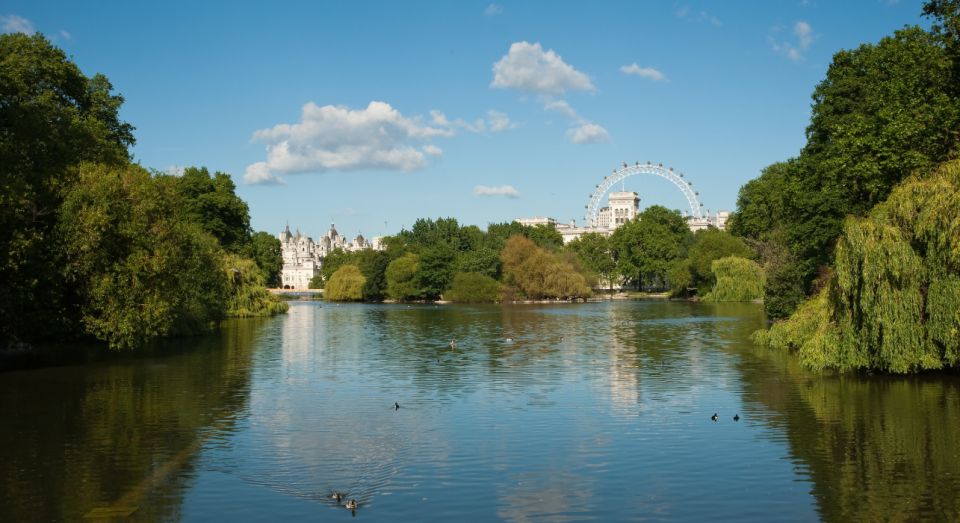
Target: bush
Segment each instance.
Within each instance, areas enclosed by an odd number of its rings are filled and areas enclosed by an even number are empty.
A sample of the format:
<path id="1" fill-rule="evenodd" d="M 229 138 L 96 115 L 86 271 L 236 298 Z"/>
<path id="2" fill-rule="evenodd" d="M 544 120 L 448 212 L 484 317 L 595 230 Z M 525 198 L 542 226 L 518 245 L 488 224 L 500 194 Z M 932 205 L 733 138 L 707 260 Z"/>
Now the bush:
<path id="1" fill-rule="evenodd" d="M 500 284 L 494 279 L 484 274 L 473 272 L 458 273 L 454 276 L 451 288 L 444 293 L 444 299 L 459 303 L 494 303 L 500 301 L 501 297 Z"/>
<path id="2" fill-rule="evenodd" d="M 712 261 L 712 269 L 716 282 L 712 290 L 703 297 L 703 301 L 716 302 L 745 302 L 763 298 L 764 282 L 764 274 L 762 268 L 755 262 L 751 260 L 734 256 L 729 256 Z"/>
<path id="3" fill-rule="evenodd" d="M 324 299 L 331 301 L 360 301 L 362 298 L 362 290 L 366 280 L 357 266 L 348 264 L 340 267 L 331 277 L 325 288 Z"/>
<path id="4" fill-rule="evenodd" d="M 223 261 L 224 270 L 227 281 L 228 296 L 225 314 L 229 317 L 246 317 L 269 316 L 284 313 L 288 310 L 288 305 L 275 296 L 269 293 L 265 287 L 263 272 L 255 261 L 233 254 L 225 254 Z"/>

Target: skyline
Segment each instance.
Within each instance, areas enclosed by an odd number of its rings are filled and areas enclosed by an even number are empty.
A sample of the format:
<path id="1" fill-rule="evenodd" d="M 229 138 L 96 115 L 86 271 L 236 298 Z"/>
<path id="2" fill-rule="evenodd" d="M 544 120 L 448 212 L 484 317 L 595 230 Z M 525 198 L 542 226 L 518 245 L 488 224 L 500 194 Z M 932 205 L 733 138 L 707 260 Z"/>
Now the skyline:
<path id="1" fill-rule="evenodd" d="M 622 162 L 660 162 L 687 174 L 709 210 L 734 210 L 737 190 L 768 164 L 795 156 L 803 146 L 812 90 L 823 77 L 834 52 L 874 42 L 906 24 L 922 24 L 919 2 L 861 2 L 836 6 L 800 1 L 771 5 L 693 3 L 588 5 L 506 2 L 338 5 L 334 8 L 289 4 L 280 10 L 258 5 L 240 13 L 227 4 L 166 4 L 160 12 L 114 2 L 81 7 L 68 3 L 11 1 L 0 10 L 0 31 L 43 32 L 88 74 L 104 73 L 126 100 L 120 115 L 137 128 L 133 155 L 143 166 L 167 172 L 194 165 L 230 173 L 250 208 L 253 229 L 277 234 L 286 223 L 313 237 L 336 221 L 347 236 L 393 234 L 420 218 L 455 217 L 462 223 L 480 225 L 536 215 L 583 223 L 583 208 L 595 184 Z M 683 196 L 664 179 L 634 176 L 624 186 L 640 194 L 641 208 L 656 203 L 683 210 Z"/>

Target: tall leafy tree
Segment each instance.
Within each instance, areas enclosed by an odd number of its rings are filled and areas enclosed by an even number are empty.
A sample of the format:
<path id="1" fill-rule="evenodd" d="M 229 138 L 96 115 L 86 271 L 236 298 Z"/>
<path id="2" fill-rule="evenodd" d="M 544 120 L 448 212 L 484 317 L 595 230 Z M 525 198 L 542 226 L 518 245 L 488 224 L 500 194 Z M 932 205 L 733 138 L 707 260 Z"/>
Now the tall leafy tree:
<path id="1" fill-rule="evenodd" d="M 609 239 L 617 265 L 617 270 L 626 281 L 633 282 L 639 290 L 644 284 L 651 286 L 665 288 L 668 282 L 667 273 L 675 261 L 683 257 L 691 234 L 685 222 L 679 212 L 670 210 L 656 204 L 644 210 L 633 220 L 619 227 Z"/>
<path id="2" fill-rule="evenodd" d="M 176 179 L 188 211 L 193 214 L 195 220 L 202 225 L 204 229 L 216 237 L 224 248 L 232 252 L 240 252 L 250 240 L 250 221 L 248 205 L 235 194 L 236 187 L 228 173 L 216 172 L 211 175 L 206 167 L 190 167 L 185 169 L 183 174 Z"/>
<path id="3" fill-rule="evenodd" d="M 596 273 L 603 284 L 612 289 L 616 274 L 616 263 L 613 258 L 613 252 L 608 238 L 598 233 L 585 233 L 566 246 L 576 254 L 587 269 Z"/>
<path id="4" fill-rule="evenodd" d="M 111 83 L 102 74 L 88 77 L 58 48 L 41 35 L 0 34 L 0 339 L 27 339 L 63 333 L 68 327 L 62 319 L 75 316 L 70 291 L 60 281 L 63 258 L 54 235 L 62 196 L 77 180 L 77 164 L 83 161 L 95 161 L 117 165 L 129 161 L 128 147 L 134 143 L 133 127 L 120 119 L 118 112 L 124 98 L 113 93 Z"/>
<path id="5" fill-rule="evenodd" d="M 250 241 L 244 249 L 245 255 L 252 259 L 257 265 L 263 276 L 265 284 L 269 287 L 279 287 L 281 282 L 280 279 L 283 262 L 281 250 L 281 244 L 278 238 L 264 231 L 258 231 L 251 236 Z"/>
<path id="6" fill-rule="evenodd" d="M 59 226 L 67 256 L 66 282 L 76 288 L 81 298 L 79 309 L 85 331 L 116 349 L 137 348 L 160 336 L 206 332 L 225 315 L 228 293 L 227 278 L 222 269 L 222 251 L 214 238 L 189 219 L 174 183 L 169 177 L 153 178 L 139 166 L 115 167 L 84 165 L 79 172 L 79 182 L 67 191 Z"/>

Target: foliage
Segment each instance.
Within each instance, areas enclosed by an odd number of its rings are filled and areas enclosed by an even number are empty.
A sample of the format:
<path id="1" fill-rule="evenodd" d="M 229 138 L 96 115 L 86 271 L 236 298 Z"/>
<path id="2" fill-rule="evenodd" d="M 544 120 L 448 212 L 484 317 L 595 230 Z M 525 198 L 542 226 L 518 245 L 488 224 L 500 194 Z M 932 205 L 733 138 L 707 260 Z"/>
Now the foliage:
<path id="1" fill-rule="evenodd" d="M 250 239 L 250 222 L 248 205 L 235 194 L 235 185 L 228 173 L 216 172 L 211 176 L 206 167 L 187 167 L 182 175 L 175 178 L 187 212 L 208 232 L 218 239 L 223 248 L 231 252 L 241 252 Z"/>
<path id="2" fill-rule="evenodd" d="M 613 258 L 613 252 L 608 237 L 598 233 L 585 233 L 568 244 L 567 248 L 576 253 L 581 263 L 589 270 L 597 274 L 601 284 L 611 289 L 617 276 L 616 263 Z"/>
<path id="3" fill-rule="evenodd" d="M 251 236 L 249 243 L 245 246 L 244 253 L 246 257 L 250 258 L 255 262 L 263 277 L 264 282 L 267 287 L 276 288 L 280 286 L 283 262 L 281 250 L 281 244 L 278 238 L 264 231 L 258 231 Z"/>
<path id="4" fill-rule="evenodd" d="M 485 274 L 475 272 L 461 273 L 455 274 L 450 288 L 444 294 L 444 299 L 458 303 L 492 303 L 500 301 L 501 295 L 500 284 L 493 278 Z"/>
<path id="5" fill-rule="evenodd" d="M 387 267 L 385 274 L 387 285 L 387 296 L 393 300 L 404 301 L 419 299 L 421 295 L 420 291 L 417 285 L 416 277 L 418 266 L 419 258 L 416 254 L 408 253 L 392 261 Z"/>
<path id="6" fill-rule="evenodd" d="M 176 188 L 169 177 L 155 179 L 137 165 L 124 168 L 87 165 L 79 170 L 79 182 L 68 191 L 61 211 L 60 230 L 67 256 L 66 278 L 68 283 L 76 287 L 81 298 L 80 311 L 85 332 L 109 343 L 111 349 L 136 348 L 159 336 L 197 333 L 209 330 L 224 314 L 228 290 L 221 268 L 221 250 L 215 239 L 186 218 Z"/>
<path id="7" fill-rule="evenodd" d="M 759 335 L 758 340 L 773 347 L 786 347 L 796 350 L 802 362 L 812 368 L 834 367 L 843 370 L 870 368 L 896 373 L 960 365 L 960 160 L 943 166 L 931 175 L 911 178 L 900 186 L 866 218 L 849 217 L 837 246 L 835 270 L 817 299 L 802 306 L 789 320 L 774 325 L 768 333 Z"/>
<path id="8" fill-rule="evenodd" d="M 501 263 L 499 257 L 499 252 L 486 246 L 482 246 L 477 249 L 459 253 L 456 262 L 456 272 L 471 272 L 482 273 L 495 279 L 500 275 L 501 267 Z"/>
<path id="9" fill-rule="evenodd" d="M 102 74 L 87 78 L 65 54 L 41 35 L 3 34 L 0 38 L 0 339 L 32 339 L 69 334 L 75 310 L 73 291 L 61 284 L 62 249 L 57 248 L 56 226 L 63 193 L 73 186 L 77 179 L 76 165 L 84 160 L 120 165 L 129 160 L 127 148 L 134 143 L 133 127 L 118 118 L 123 97 L 113 94 L 110 82 Z"/>
<path id="10" fill-rule="evenodd" d="M 763 270 L 757 263 L 751 260 L 734 256 L 729 256 L 712 261 L 712 270 L 714 274 L 716 283 L 711 291 L 702 297 L 704 301 L 713 302 L 745 302 L 763 298 L 764 285 L 765 281 Z"/>
<path id="11" fill-rule="evenodd" d="M 332 275 L 325 288 L 324 295 L 324 299 L 330 301 L 360 301 L 363 297 L 363 288 L 366 280 L 357 266 L 349 264 L 342 266 Z"/>
<path id="12" fill-rule="evenodd" d="M 342 265 L 349 264 L 354 262 L 354 257 L 353 253 L 345 251 L 339 247 L 331 251 L 323 258 L 323 262 L 321 268 L 321 282 L 327 282 L 332 276 Z M 323 288 L 322 284 L 315 288 Z"/>
<path id="13" fill-rule="evenodd" d="M 505 223 L 492 223 L 488 225 L 486 242 L 488 247 L 498 252 L 502 250 L 509 238 L 515 235 L 521 235 L 527 237 L 537 245 L 548 250 L 556 250 L 563 246 L 562 237 L 555 227 L 542 225 L 532 226 L 523 225 L 514 221 Z"/>
<path id="14" fill-rule="evenodd" d="M 675 261 L 683 257 L 691 234 L 687 225 L 678 211 L 671 211 L 657 204 L 644 210 L 632 221 L 625 223 L 615 230 L 609 241 L 616 264 L 616 270 L 625 282 L 633 282 L 639 290 L 645 286 L 649 288 L 668 288 L 667 273 Z"/>
<path id="15" fill-rule="evenodd" d="M 698 290 L 698 294 L 702 296 L 708 293 L 713 287 L 715 283 L 715 276 L 713 270 L 713 262 L 718 259 L 731 256 L 745 258 L 752 258 L 753 254 L 749 247 L 740 239 L 726 232 L 713 228 L 697 231 L 687 257 L 687 265 L 692 283 Z"/>
<path id="16" fill-rule="evenodd" d="M 772 250 L 788 249 L 790 256 L 773 272 L 768 270 L 767 307 L 775 318 L 792 311 L 796 292 L 807 293 L 815 290 L 813 281 L 830 261 L 846 215 L 862 215 L 887 197 L 894 186 L 914 172 L 928 172 L 932 166 L 946 160 L 957 142 L 960 114 L 957 47 L 950 46 L 956 42 L 957 4 L 951 1 L 927 3 L 924 11 L 935 18 L 934 35 L 914 26 L 902 29 L 876 43 L 836 53 L 824 80 L 816 87 L 806 145 L 798 158 L 768 167 L 761 177 L 743 186 L 738 203 L 738 210 L 731 223 L 731 232 L 754 240 L 782 244 Z"/>
<path id="17" fill-rule="evenodd" d="M 317 274 L 311 278 L 311 279 L 308 283 L 308 289 L 323 289 L 325 281 L 322 272 L 321 274 Z"/>
<path id="18" fill-rule="evenodd" d="M 386 252 L 366 249 L 358 252 L 357 258 L 357 264 L 365 280 L 362 290 L 362 297 L 364 301 L 375 302 L 381 301 L 385 298 L 387 290 L 386 270 L 391 260 Z"/>
<path id="19" fill-rule="evenodd" d="M 578 272 L 574 266 L 560 255 L 549 252 L 524 236 L 516 235 L 508 239 L 501 254 L 501 259 L 506 283 L 518 290 L 529 299 L 555 298 L 562 299 L 584 298 L 591 296 L 591 291 L 583 275 Z"/>
<path id="20" fill-rule="evenodd" d="M 429 300 L 438 300 L 443 291 L 449 287 L 453 277 L 454 262 L 456 258 L 456 253 L 449 245 L 439 244 L 429 248 L 424 248 L 421 252 L 415 278 L 419 293 L 422 298 Z"/>
<path id="21" fill-rule="evenodd" d="M 284 313 L 288 310 L 288 305 L 277 297 L 269 293 L 265 287 L 263 274 L 260 268 L 253 260 L 233 254 L 228 253 L 223 256 L 223 268 L 227 283 L 226 317 L 248 317 L 269 316 Z"/>

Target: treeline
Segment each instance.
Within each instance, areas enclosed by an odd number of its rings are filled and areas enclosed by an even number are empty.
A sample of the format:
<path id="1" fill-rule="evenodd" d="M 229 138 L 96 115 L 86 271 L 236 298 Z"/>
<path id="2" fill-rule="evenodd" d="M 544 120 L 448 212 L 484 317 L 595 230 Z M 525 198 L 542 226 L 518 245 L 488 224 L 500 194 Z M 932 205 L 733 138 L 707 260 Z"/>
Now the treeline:
<path id="1" fill-rule="evenodd" d="M 902 372 L 958 365 L 956 342 L 960 326 L 956 281 L 960 271 L 955 255 L 960 203 L 957 199 L 956 164 L 938 167 L 957 155 L 960 132 L 960 1 L 934 0 L 924 4 L 923 13 L 934 20 L 930 30 L 909 26 L 876 43 L 836 53 L 824 80 L 816 87 L 806 145 L 797 157 L 767 167 L 759 177 L 742 187 L 729 229 L 757 248 L 766 267 L 765 306 L 770 319 L 791 319 L 758 336 L 759 341 L 800 351 L 801 360 L 810 368 L 869 369 Z"/>
<path id="2" fill-rule="evenodd" d="M 554 228 L 541 226 L 531 227 L 514 222 L 489 225 L 486 232 L 474 225 L 462 226 L 454 218 L 418 219 L 411 229 L 385 239 L 386 248 L 382 251 L 365 250 L 350 252 L 335 250 L 324 259 L 322 272 L 310 285 L 325 288 L 325 299 L 347 301 L 381 301 L 387 299 L 399 301 L 436 300 L 442 298 L 457 302 L 490 302 L 547 299 L 579 299 L 591 296 L 590 276 L 573 253 L 562 249 L 562 238 Z"/>
<path id="3" fill-rule="evenodd" d="M 325 288 L 325 299 L 352 301 L 402 301 L 443 299 L 455 302 L 489 302 L 549 299 L 577 299 L 589 297 L 594 288 L 608 289 L 630 287 L 640 290 L 670 291 L 674 296 L 698 296 L 715 301 L 747 301 L 760 298 L 764 275 L 755 261 L 755 253 L 741 240 L 715 228 L 692 234 L 679 212 L 654 205 L 607 237 L 598 233 L 587 233 L 564 247 L 560 234 L 551 226 L 525 226 L 515 222 L 490 224 L 485 232 L 475 226 L 461 226 L 454 218 L 419 219 L 411 229 L 385 239 L 385 251 L 333 252 L 325 258 L 321 274 L 310 285 Z"/>
<path id="4" fill-rule="evenodd" d="M 279 241 L 266 233 L 251 234 L 248 206 L 237 195 L 229 174 L 211 174 L 204 168 L 189 168 L 180 176 L 148 171 L 133 162 L 128 148 L 135 143 L 132 126 L 118 118 L 122 99 L 103 75 L 87 77 L 42 35 L 0 34 L 0 343 L 99 339 L 116 349 L 140 347 L 161 336 L 196 334 L 212 330 L 219 320 L 231 316 L 267 315 L 285 311 L 287 306 L 265 292 L 265 284 L 276 284 L 281 264 Z"/>

